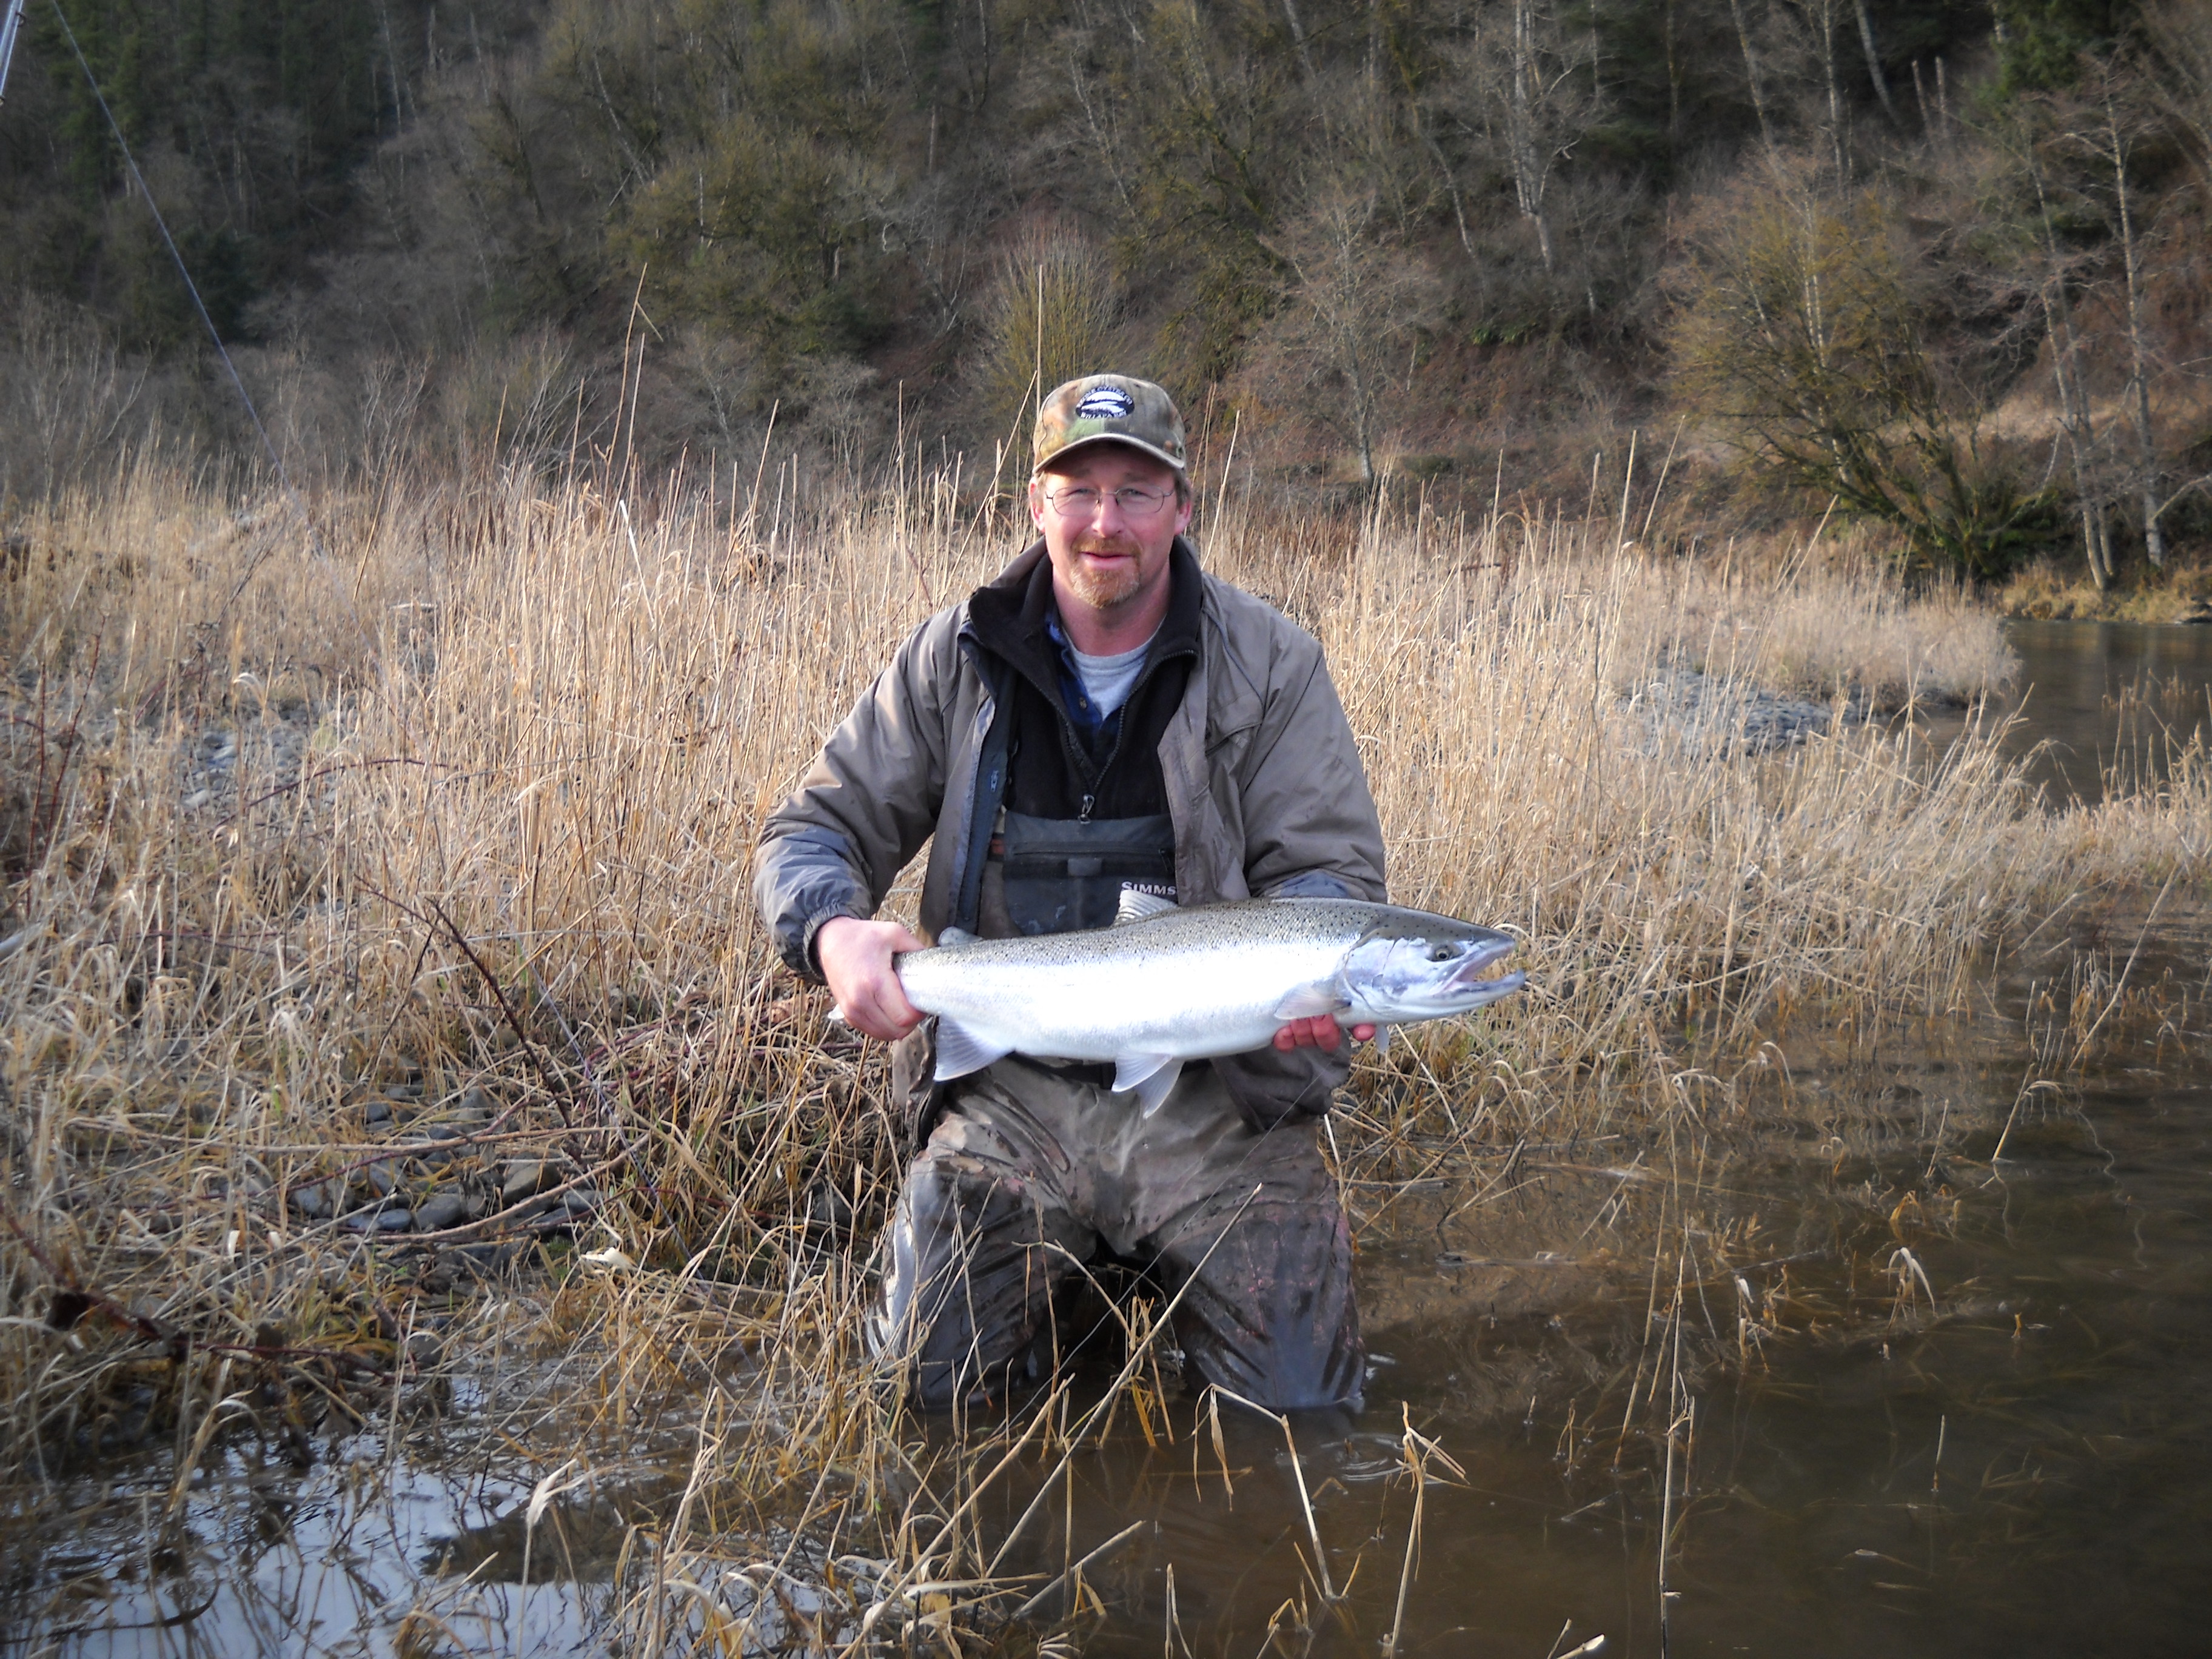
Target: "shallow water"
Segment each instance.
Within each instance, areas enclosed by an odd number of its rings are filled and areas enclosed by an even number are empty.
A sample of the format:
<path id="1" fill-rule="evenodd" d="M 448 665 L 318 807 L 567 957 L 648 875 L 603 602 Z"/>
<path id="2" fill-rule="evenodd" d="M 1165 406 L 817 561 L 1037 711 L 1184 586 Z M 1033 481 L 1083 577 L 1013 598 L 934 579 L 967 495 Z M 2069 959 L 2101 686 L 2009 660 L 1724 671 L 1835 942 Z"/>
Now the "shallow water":
<path id="1" fill-rule="evenodd" d="M 1934 1051 L 1843 1063 L 1807 1047 L 1791 1055 L 1790 1130 L 1716 1127 L 1698 1183 L 1693 1157 L 1676 1159 L 1696 1226 L 1657 1263 L 1659 1319 L 1647 1329 L 1651 1263 L 1569 1266 L 1506 1253 L 1532 1218 L 1515 1205 L 1392 1230 L 1364 1261 L 1376 1366 L 1364 1414 L 1297 1421 L 1296 1469 L 1273 1423 L 1224 1409 L 1220 1447 L 1182 1401 L 1154 1447 L 1126 1416 L 1104 1451 L 1085 1452 L 1006 1570 L 1048 1575 L 1138 1522 L 1140 1531 L 1084 1575 L 1108 1617 L 1079 1621 L 1085 1655 L 1157 1655 L 1174 1616 L 1192 1655 L 1253 1655 L 1279 1620 L 1284 1652 L 1372 1655 L 1392 1622 L 1412 1507 L 1401 1435 L 1408 1417 L 1465 1472 L 1429 1485 L 1401 1651 L 1542 1657 L 1603 1633 L 1608 1654 L 1660 1653 L 1658 1563 L 1668 1399 L 1678 1401 L 1668 1652 L 1814 1656 L 2202 1651 L 2201 1585 L 2212 1578 L 2212 1083 L 2187 1065 L 2112 1064 L 2026 1103 L 1992 1160 L 2023 1073 L 2015 1031 L 1995 1021 Z M 1 1621 L 9 1650 L 115 1654 L 597 1652 L 624 1527 L 672 1510 L 688 1446 L 526 1512 L 544 1464 L 473 1442 L 466 1400 L 386 1462 L 385 1437 L 364 1431 L 304 1475 L 234 1447 L 197 1486 L 179 1534 L 161 1536 L 168 1476 L 159 1459 L 65 1493 L 69 1540 L 9 1566 Z M 1341 1606 L 1326 1615 L 1310 1585 L 1302 1477 Z M 1032 1469 L 983 1518 L 993 1547 L 1038 1486 Z M 1679 1269 L 1688 1283 L 1679 1393 L 1665 1310 Z M 1903 1244 L 1927 1274 L 1904 1294 L 1888 1271 Z M 1736 1316 L 1773 1310 L 1775 1328 L 1737 1347 Z M 1658 1398 L 1620 1435 L 1632 1376 Z M 2204 933 L 2147 969 L 2204 963 Z M 1607 1174 L 1576 1190 L 1586 1214 L 1621 1183 Z M 1565 1273 L 1577 1288 L 1555 1310 L 1547 1283 Z"/>
<path id="2" fill-rule="evenodd" d="M 1467 1482 L 1431 1486 L 1401 1651 L 1542 1656 L 1604 1633 L 1609 1653 L 1956 1656 L 2040 1651 L 2203 1652 L 2202 1585 L 2212 1580 L 2212 1079 L 2185 1066 L 2110 1066 L 2027 1102 L 1991 1160 L 2023 1073 L 2013 1034 L 1995 1024 L 1945 1057 L 1896 1056 L 1881 1084 L 1859 1063 L 1827 1072 L 1808 1054 L 1793 1063 L 1802 1136 L 1760 1134 L 1707 1165 L 1706 1239 L 1690 1237 L 1686 1354 L 1678 1395 L 1664 1317 L 1647 1338 L 1648 1277 L 1625 1275 L 1557 1313 L 1492 1321 L 1479 1308 L 1372 1331 L 1379 1365 L 1366 1413 L 1351 1431 L 1307 1425 L 1305 1468 L 1336 1583 L 1354 1580 L 1342 1622 L 1321 1621 L 1311 1652 L 1371 1653 L 1391 1624 L 1412 1498 L 1405 1481 L 1389 1482 L 1402 1410 L 1462 1463 Z M 1166 1564 L 1193 1653 L 1252 1653 L 1275 1607 L 1300 1591 L 1304 1524 L 1279 1440 L 1248 1423 L 1230 1457 L 1252 1465 L 1231 1504 L 1203 1447 L 1194 1482 L 1189 1454 L 1098 1461 L 1085 1493 L 1099 1511 L 1078 1547 L 1149 1511 L 1160 1530 L 1132 1547 L 1117 1583 L 1127 1599 L 1085 1653 L 1152 1655 L 1164 1636 Z M 1666 1648 L 1658 1630 L 1666 1404 L 1679 1401 Z M 1659 1400 L 1625 1442 L 1619 1431 L 1639 1358 Z M 1782 1329 L 1748 1336 L 1749 1364 L 1735 1359 L 1737 1316 L 1772 1307 Z M 1662 1310 L 1682 1261 L 1671 1247 L 1657 1267 Z M 1920 1266 L 1905 1291 L 1891 1274 L 1902 1246 Z M 1501 1399 L 1516 1379 L 1536 1397 L 1526 1416 Z M 2204 980 L 2203 938 L 2175 959 Z M 1478 1254 L 1483 1223 L 1449 1253 Z"/>
<path id="3" fill-rule="evenodd" d="M 2177 1016 L 2163 1037 L 2153 1015 L 2078 1072 L 2038 1067 L 2022 1033 L 2027 982 L 1992 987 L 1991 1012 L 1867 1057 L 1800 1036 L 1736 1115 L 1716 1113 L 1669 1146 L 1530 1149 L 1531 1170 L 1472 1207 L 1460 1190 L 1355 1194 L 1374 1369 L 1364 1415 L 1298 1421 L 1295 1462 L 1274 1423 L 1225 1407 L 1215 1428 L 1176 1401 L 1154 1443 L 1125 1415 L 1104 1449 L 1079 1455 L 1005 1563 L 1037 1583 L 1135 1525 L 1082 1576 L 1097 1609 L 1076 1619 L 1084 1654 L 1228 1656 L 1275 1651 L 1372 1656 L 1394 1622 L 1413 1510 L 1402 1425 L 1434 1438 L 1461 1473 L 1432 1461 L 1398 1651 L 1542 1659 L 1604 1635 L 1607 1654 L 1927 1655 L 2203 1650 L 2200 1590 L 2212 1567 L 2212 1081 L 2202 1022 L 2212 925 L 2167 916 L 2135 969 Z M 336 1442 L 305 1472 L 235 1444 L 212 1455 L 168 1528 L 170 1465 L 155 1454 L 57 1487 L 0 1527 L 0 1653 L 177 1655 L 599 1652 L 628 1528 L 673 1513 L 691 1448 L 684 1443 L 556 1494 L 563 1450 L 501 1443 L 465 1389 L 446 1413 Z M 2017 623 L 2029 694 L 2018 743 L 2063 739 L 2040 761 L 2050 788 L 2086 793 L 2146 707 L 2185 725 L 2212 686 L 2212 631 Z M 1048 1473 L 1024 1470 L 978 1518 L 994 1547 Z M 761 1632 L 795 1637 L 817 1609 L 794 1582 L 781 1599 L 756 1596 Z M 1335 1607 L 1322 1607 L 1310 1538 L 1317 1532 Z M 1619 1260 L 1620 1241 L 1657 1237 L 1659 1255 Z"/>
<path id="4" fill-rule="evenodd" d="M 2100 799 L 2113 767 L 2129 781 L 2162 775 L 2168 738 L 2183 743 L 2206 730 L 2212 700 L 2212 627 L 2016 619 L 2006 623 L 2006 638 L 2023 666 L 2007 708 L 2019 719 L 2004 740 L 2010 752 L 2030 758 L 2029 776 L 2054 801 Z"/>

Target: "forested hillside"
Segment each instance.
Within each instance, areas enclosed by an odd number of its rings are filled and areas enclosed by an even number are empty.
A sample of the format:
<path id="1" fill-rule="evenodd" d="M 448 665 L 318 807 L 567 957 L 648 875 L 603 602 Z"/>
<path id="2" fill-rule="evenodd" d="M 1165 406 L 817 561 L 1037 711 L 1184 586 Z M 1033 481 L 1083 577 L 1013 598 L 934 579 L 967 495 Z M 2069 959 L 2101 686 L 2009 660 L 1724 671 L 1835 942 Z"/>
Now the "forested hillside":
<path id="1" fill-rule="evenodd" d="M 425 0 L 62 0 L 223 335 L 300 469 L 576 458 L 754 467 L 765 446 L 880 462 L 901 440 L 988 482 L 1037 383 L 1109 363 L 1165 380 L 1209 437 L 1279 487 L 1346 499 L 1411 480 L 1446 498 L 1619 490 L 1628 439 L 1672 460 L 1686 514 L 1855 514 L 1887 524 L 1914 557 L 1990 575 L 2039 549 L 2083 558 L 2100 581 L 2206 539 L 2212 454 L 2212 9 L 2197 0 L 1251 0 L 631 1 L 441 5 Z M 222 450 L 242 435 L 179 286 L 48 1 L 37 0 L 0 119 L 0 291 L 15 296 L 4 488 L 36 495 L 150 430 Z"/>

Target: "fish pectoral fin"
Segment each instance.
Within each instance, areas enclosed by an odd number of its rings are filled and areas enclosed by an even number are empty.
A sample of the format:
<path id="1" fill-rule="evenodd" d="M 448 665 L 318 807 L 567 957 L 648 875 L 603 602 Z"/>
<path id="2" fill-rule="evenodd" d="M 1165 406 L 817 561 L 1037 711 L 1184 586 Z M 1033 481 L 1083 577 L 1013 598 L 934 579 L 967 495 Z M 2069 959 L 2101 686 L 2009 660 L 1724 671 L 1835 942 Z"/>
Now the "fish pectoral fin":
<path id="1" fill-rule="evenodd" d="M 1117 1058 L 1114 1092 L 1135 1094 L 1144 1116 L 1152 1115 L 1178 1079 L 1184 1062 L 1170 1055 L 1148 1054 L 1124 1054 Z"/>
<path id="2" fill-rule="evenodd" d="M 939 1016 L 936 1033 L 935 1082 L 947 1082 L 984 1068 L 1012 1050 L 1010 1047 L 978 1036 L 944 1016 Z"/>
<path id="3" fill-rule="evenodd" d="M 1376 1025 L 1373 1043 L 1374 1052 L 1378 1058 L 1387 1055 L 1390 1040 L 1390 1026 L 1387 1024 L 1379 1023 Z"/>
<path id="4" fill-rule="evenodd" d="M 1334 979 L 1297 986 L 1286 994 L 1271 1011 L 1272 1017 L 1279 1020 L 1288 1021 L 1339 1012 L 1352 1006 Z"/>
<path id="5" fill-rule="evenodd" d="M 1118 926 L 1145 920 L 1180 908 L 1174 900 L 1126 884 L 1121 890 L 1116 913 L 1112 925 Z"/>

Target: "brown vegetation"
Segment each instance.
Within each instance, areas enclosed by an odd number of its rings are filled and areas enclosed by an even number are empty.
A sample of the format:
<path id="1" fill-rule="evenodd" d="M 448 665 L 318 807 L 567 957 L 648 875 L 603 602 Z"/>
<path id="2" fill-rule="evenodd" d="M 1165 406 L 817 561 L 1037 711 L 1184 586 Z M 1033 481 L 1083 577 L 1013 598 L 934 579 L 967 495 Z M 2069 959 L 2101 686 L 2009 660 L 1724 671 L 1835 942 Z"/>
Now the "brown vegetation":
<path id="1" fill-rule="evenodd" d="M 320 551 L 276 501 L 239 509 L 152 463 L 30 515 L 6 581 L 13 827 L 0 953 L 7 1134 L 0 1312 L 0 1440 L 13 1480 L 36 1480 L 157 1434 L 173 1440 L 176 1492 L 217 1435 L 256 1434 L 309 1456 L 319 1425 L 436 1410 L 441 1379 L 470 1374 L 471 1322 L 546 1367 L 507 1422 L 555 1486 L 562 1458 L 665 1429 L 696 1436 L 690 1490 L 626 1547 L 624 1626 L 646 1650 L 734 1612 L 712 1564 L 779 1549 L 861 1619 L 1003 1617 L 961 1504 L 1006 1443 L 971 1445 L 943 1480 L 857 1347 L 865 1255 L 898 1166 L 878 1054 L 829 1039 L 822 997 L 775 970 L 743 890 L 755 827 L 902 632 L 1007 556 L 1015 530 L 933 474 L 875 493 L 793 465 L 743 483 L 660 495 L 511 471 L 460 491 L 411 479 L 320 502 Z M 1914 735 L 1916 702 L 1974 698 L 2008 672 L 1993 619 L 1946 592 L 1915 596 L 1863 545 L 1741 547 L 1688 562 L 1638 551 L 1634 503 L 1595 523 L 1376 514 L 1357 526 L 1274 513 L 1231 490 L 1202 538 L 1213 568 L 1279 602 L 1322 637 L 1378 790 L 1399 896 L 1519 931 L 1532 989 L 1486 1017 L 1362 1062 L 1336 1140 L 1346 1171 L 1369 1183 L 1512 1167 L 1522 1146 L 1667 1135 L 1763 1073 L 1779 1019 L 1808 1012 L 1862 1033 L 1961 1006 L 1975 965 L 2080 890 L 2203 889 L 2212 774 L 2191 754 L 2161 790 L 2057 813 L 2038 810 L 1984 729 L 1937 753 Z M 1686 723 L 1654 683 L 1690 672 L 1905 712 L 1761 755 L 1725 715 Z M 1160 1401 L 1144 1340 L 1088 1415 L 1066 1397 L 1018 1425 L 1046 1466 L 1117 1419 L 1153 1428 Z M 411 1203 L 462 1199 L 450 1226 L 379 1237 L 370 1221 L 387 1181 Z M 1674 1199 L 1607 1204 L 1603 1235 L 1633 1253 Z M 472 1287 L 522 1267 L 503 1240 L 540 1264 L 531 1303 Z M 1389 1201 L 1362 1213 L 1370 1249 L 1409 1212 Z M 880 1564 L 865 1583 L 826 1565 L 841 1551 Z"/>
<path id="2" fill-rule="evenodd" d="M 1047 7 L 1012 0 L 935 10 L 880 3 L 515 3 L 448 13 L 410 0 L 300 0 L 270 13 L 224 2 L 189 28 L 140 0 L 88 1 L 70 13 L 289 466 L 363 483 L 393 458 L 464 473 L 489 451 L 530 467 L 597 457 L 718 473 L 805 451 L 880 471 L 900 454 L 992 456 L 1020 435 L 1039 380 L 1109 363 L 1168 383 L 1203 436 L 1290 489 L 1355 514 L 1379 487 L 1483 507 L 1501 468 L 1534 503 L 1614 495 L 1635 433 L 1679 439 L 1676 533 L 1863 517 L 1901 557 L 1989 577 L 2036 553 L 2078 560 L 2097 586 L 2198 546 L 2212 523 L 2207 393 L 2208 52 L 2202 8 L 2176 0 L 1906 5 L 1899 0 L 1515 0 L 1511 5 Z M 42 501 L 155 436 L 234 460 L 256 442 L 222 376 L 202 371 L 190 307 L 58 29 L 35 17 L 0 132 L 0 286 L 40 297 L 0 339 L 0 368 L 34 394 L 0 414 L 0 497 Z"/>

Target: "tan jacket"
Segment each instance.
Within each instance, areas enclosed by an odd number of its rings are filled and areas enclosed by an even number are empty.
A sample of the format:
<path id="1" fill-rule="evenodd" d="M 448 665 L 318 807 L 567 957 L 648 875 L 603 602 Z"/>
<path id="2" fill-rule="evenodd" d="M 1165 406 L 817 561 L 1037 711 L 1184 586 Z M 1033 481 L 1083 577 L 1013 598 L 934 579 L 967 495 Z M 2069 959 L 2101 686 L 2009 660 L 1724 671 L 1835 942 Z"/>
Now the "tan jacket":
<path id="1" fill-rule="evenodd" d="M 1158 750 L 1175 835 L 1177 899 L 1188 905 L 1255 896 L 1385 897 L 1382 833 L 1354 740 L 1316 640 L 1264 602 L 1205 574 L 1200 653 Z M 813 934 L 833 915 L 871 916 L 925 840 L 931 843 L 919 907 L 922 931 L 933 937 L 951 921 L 972 861 L 982 856 L 990 825 L 977 821 L 977 781 L 1000 694 L 1002 666 L 974 640 L 963 600 L 923 622 L 828 741 L 796 793 L 769 817 L 754 862 L 754 898 L 788 965 L 814 978 Z M 1286 1056 L 1271 1049 L 1217 1062 L 1249 1117 L 1263 1128 L 1289 1113 L 1320 1114 L 1349 1062 L 1308 1049 Z M 1020 589 L 1046 552 L 1040 541 L 1024 552 L 992 585 Z M 901 1055 L 906 1073 L 921 1056 Z"/>

